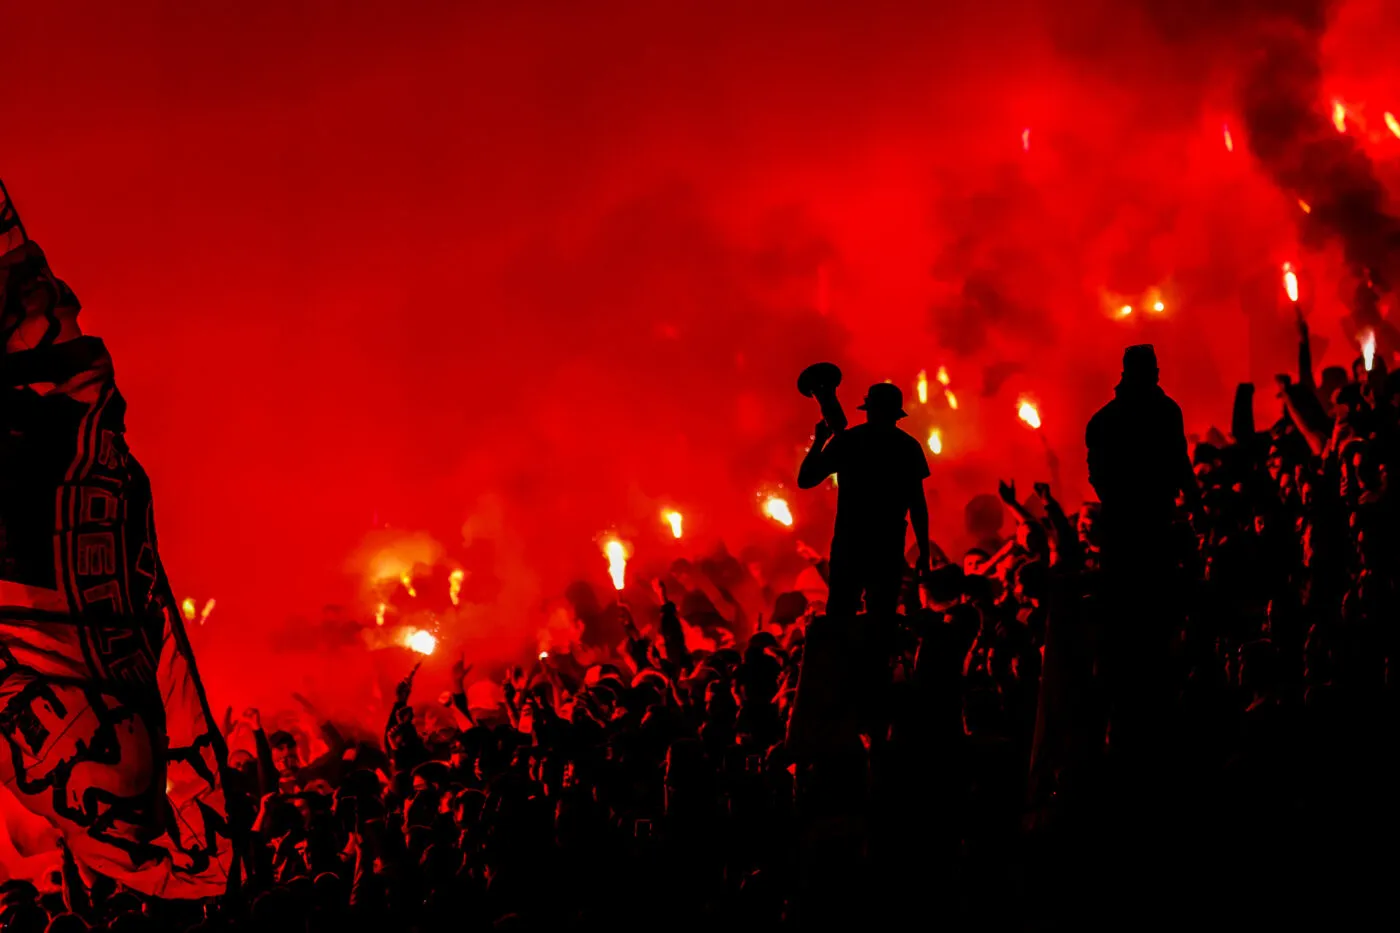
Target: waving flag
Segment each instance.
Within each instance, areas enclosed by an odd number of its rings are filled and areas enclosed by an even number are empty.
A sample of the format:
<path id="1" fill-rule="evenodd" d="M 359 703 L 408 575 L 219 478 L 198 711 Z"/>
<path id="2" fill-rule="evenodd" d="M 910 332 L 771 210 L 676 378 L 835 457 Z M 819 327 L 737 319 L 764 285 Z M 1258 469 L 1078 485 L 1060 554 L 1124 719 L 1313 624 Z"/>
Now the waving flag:
<path id="1" fill-rule="evenodd" d="M 0 493 L 0 780 L 22 805 L 55 824 L 80 862 L 138 891 L 158 897 L 187 898 L 220 894 L 226 888 L 232 849 L 220 777 L 226 752 L 207 706 L 176 602 L 159 557 L 149 481 L 124 441 L 124 401 L 114 384 L 111 358 L 99 339 L 81 334 L 77 321 L 79 303 L 66 285 L 52 275 L 42 251 L 28 237 L 0 184 Z"/>

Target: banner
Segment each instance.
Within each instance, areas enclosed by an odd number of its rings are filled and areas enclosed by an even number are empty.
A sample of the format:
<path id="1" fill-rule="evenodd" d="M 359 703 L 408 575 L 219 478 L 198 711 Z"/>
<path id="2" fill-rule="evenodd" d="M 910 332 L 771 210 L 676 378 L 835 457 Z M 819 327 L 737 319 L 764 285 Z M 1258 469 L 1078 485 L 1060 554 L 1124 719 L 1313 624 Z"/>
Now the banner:
<path id="1" fill-rule="evenodd" d="M 204 696 L 175 599 L 159 558 L 149 479 L 124 442 L 124 400 L 114 384 L 111 358 L 100 340 L 80 333 L 76 296 L 50 272 L 43 252 L 28 238 L 0 185 L 0 395 L 0 673 L 0 779 L 23 806 L 54 823 L 80 862 L 142 893 L 167 899 L 220 895 L 226 888 L 232 850 L 220 776 L 226 752 Z"/>

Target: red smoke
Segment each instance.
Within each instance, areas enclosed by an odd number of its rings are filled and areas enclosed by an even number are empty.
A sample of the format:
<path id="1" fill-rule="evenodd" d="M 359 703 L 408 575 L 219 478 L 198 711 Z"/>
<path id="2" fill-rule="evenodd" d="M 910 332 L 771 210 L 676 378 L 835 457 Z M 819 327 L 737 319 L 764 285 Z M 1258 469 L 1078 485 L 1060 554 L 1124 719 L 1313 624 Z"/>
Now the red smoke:
<path id="1" fill-rule="evenodd" d="M 947 365 L 959 410 L 910 408 L 912 434 L 941 429 L 933 482 L 936 535 L 958 548 L 963 502 L 1011 474 L 1025 486 L 1049 475 L 1042 438 L 1060 459 L 1065 500 L 1082 495 L 1082 424 L 1112 388 L 1124 344 L 1152 341 L 1193 432 L 1227 424 L 1233 383 L 1258 381 L 1260 419 L 1272 417 L 1268 377 L 1292 367 L 1293 329 L 1279 269 L 1293 262 L 1325 364 L 1348 365 L 1357 352 L 1353 304 L 1357 265 L 1395 263 L 1387 226 L 1400 152 L 1381 115 L 1400 111 L 1400 28 L 1382 0 L 1338 4 L 1326 28 L 1317 3 L 1113 2 L 989 2 L 940 11 L 925 3 L 634 3 L 539 7 L 443 3 L 41 4 L 7 10 L 4 175 L 31 232 L 85 303 L 84 329 L 107 338 L 130 409 L 129 439 L 152 475 L 165 557 L 178 595 L 219 601 L 196 640 L 215 703 L 247 693 L 246 669 L 272 636 L 321 618 L 324 603 L 371 624 L 379 597 L 364 588 L 365 551 L 397 529 L 432 537 L 450 566 L 466 566 L 465 610 L 442 641 L 501 657 L 533 646 L 541 601 L 580 575 L 609 592 L 600 536 L 614 532 L 634 549 L 628 574 L 715 544 L 789 547 L 796 536 L 821 544 L 829 531 L 831 492 L 786 493 L 797 521 L 791 533 L 763 516 L 762 499 L 792 479 L 817 409 L 793 388 L 801 366 L 826 357 L 843 365 L 848 409 L 869 382 L 892 378 L 912 401 L 917 372 Z M 324 688 L 339 675 L 313 664 L 265 689 Z M 1035 397 L 1044 429 L 1029 432 L 1016 420 L 1020 396 Z M 1347 137 L 1330 127 L 1333 96 L 1349 106 Z M 686 516 L 683 542 L 657 516 L 672 507 Z M 1315 144 L 1300 107 L 1335 138 Z M 1300 57 L 1317 71 L 1284 83 Z"/>

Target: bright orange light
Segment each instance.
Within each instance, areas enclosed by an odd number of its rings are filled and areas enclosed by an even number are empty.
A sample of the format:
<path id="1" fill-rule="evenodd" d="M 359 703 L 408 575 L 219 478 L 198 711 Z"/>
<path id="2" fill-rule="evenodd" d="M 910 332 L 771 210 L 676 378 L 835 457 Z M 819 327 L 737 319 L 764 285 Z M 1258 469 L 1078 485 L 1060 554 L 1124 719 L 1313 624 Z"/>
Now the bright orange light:
<path id="1" fill-rule="evenodd" d="M 958 410 L 958 401 L 956 396 L 951 389 L 945 389 L 945 398 L 951 410 Z"/>
<path id="2" fill-rule="evenodd" d="M 461 592 L 465 576 L 465 572 L 460 568 L 452 571 L 449 577 L 449 596 L 452 603 L 455 606 L 459 605 Z"/>
<path id="3" fill-rule="evenodd" d="M 622 591 L 625 586 L 625 574 L 627 562 L 626 550 L 623 544 L 615 539 L 609 539 L 604 546 L 604 552 L 608 560 L 609 572 L 615 590 Z"/>
<path id="4" fill-rule="evenodd" d="M 216 606 L 216 601 L 211 598 L 205 604 L 200 614 L 198 621 L 200 625 L 203 625 L 211 615 Z"/>
<path id="5" fill-rule="evenodd" d="M 928 382 L 926 370 L 920 370 L 916 383 L 917 397 L 920 404 L 927 404 L 928 398 Z"/>
<path id="6" fill-rule="evenodd" d="M 663 513 L 663 520 L 669 524 L 671 532 L 674 538 L 679 539 L 683 536 L 683 515 L 677 511 L 671 510 Z"/>
<path id="7" fill-rule="evenodd" d="M 405 589 L 410 597 L 416 598 L 416 592 L 414 588 L 412 575 L 410 571 L 406 570 L 400 574 L 400 580 Z"/>
<path id="8" fill-rule="evenodd" d="M 417 653 L 424 655 L 432 655 L 437 645 L 437 639 L 433 634 L 425 630 L 417 629 L 408 629 L 405 634 L 403 640 L 404 646 Z"/>
<path id="9" fill-rule="evenodd" d="M 387 609 L 387 605 L 381 601 L 377 606 L 376 611 L 376 626 L 383 626 L 385 621 L 385 616 Z"/>
<path id="10" fill-rule="evenodd" d="M 1346 107 L 1340 99 L 1334 99 L 1332 103 L 1332 114 L 1331 118 L 1334 126 L 1339 133 L 1345 133 L 1347 129 L 1346 120 L 1347 114 Z"/>
<path id="11" fill-rule="evenodd" d="M 1022 130 L 1021 138 L 1023 150 L 1029 152 L 1030 146 L 1030 128 L 1026 128 Z"/>
<path id="12" fill-rule="evenodd" d="M 1023 397 L 1019 402 L 1018 413 L 1018 417 L 1026 424 L 1033 429 L 1040 429 L 1042 422 L 1037 407 L 1030 401 Z"/>
<path id="13" fill-rule="evenodd" d="M 1285 262 L 1283 266 L 1283 281 L 1285 289 L 1290 301 L 1296 303 L 1298 300 L 1298 283 L 1296 274 L 1293 269 L 1291 263 Z"/>
<path id="14" fill-rule="evenodd" d="M 1119 317 L 1126 317 L 1131 316 L 1134 310 L 1133 305 L 1125 304 L 1119 309 Z"/>
<path id="15" fill-rule="evenodd" d="M 942 385 L 946 387 L 950 384 L 950 376 L 945 366 L 939 366 L 936 377 L 938 382 Z"/>
<path id="16" fill-rule="evenodd" d="M 1224 145 L 1228 152 L 1233 152 L 1234 147 L 1231 133 L 1227 123 L 1223 128 L 1223 133 Z"/>
<path id="17" fill-rule="evenodd" d="M 794 519 L 788 504 L 785 499 L 771 495 L 765 502 L 763 508 L 764 514 L 786 527 L 793 527 Z"/>
<path id="18" fill-rule="evenodd" d="M 542 662 L 548 659 L 549 655 L 548 651 L 540 651 L 538 657 L 538 659 Z"/>
<path id="19" fill-rule="evenodd" d="M 1154 303 L 1152 308 L 1154 312 L 1163 312 L 1165 307 L 1162 301 L 1159 300 Z"/>
<path id="20" fill-rule="evenodd" d="M 1311 213 L 1311 206 L 1305 201 L 1299 198 L 1297 202 L 1301 210 L 1305 213 Z"/>
<path id="21" fill-rule="evenodd" d="M 941 455 L 943 448 L 940 429 L 936 428 L 932 428 L 929 433 L 928 440 L 928 446 L 931 452 L 936 455 Z"/>
<path id="22" fill-rule="evenodd" d="M 1364 369 L 1368 372 L 1372 370 L 1374 361 L 1376 346 L 1375 334 L 1373 330 L 1367 329 L 1360 337 L 1360 345 L 1363 358 Z"/>
<path id="23" fill-rule="evenodd" d="M 1392 112 L 1384 112 L 1384 120 L 1391 133 L 1400 139 L 1400 122 Z"/>
<path id="24" fill-rule="evenodd" d="M 197 611 L 194 598 L 187 598 L 182 601 L 181 608 L 182 616 L 186 622 L 192 622 L 195 620 Z"/>

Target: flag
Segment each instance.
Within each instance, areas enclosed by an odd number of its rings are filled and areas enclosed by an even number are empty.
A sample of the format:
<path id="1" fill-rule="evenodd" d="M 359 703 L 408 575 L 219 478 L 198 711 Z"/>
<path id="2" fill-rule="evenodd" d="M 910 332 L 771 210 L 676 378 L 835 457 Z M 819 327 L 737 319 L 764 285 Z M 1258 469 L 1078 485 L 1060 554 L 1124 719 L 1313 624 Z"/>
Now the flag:
<path id="1" fill-rule="evenodd" d="M 22 805 L 54 823 L 78 861 L 141 893 L 170 899 L 220 895 L 226 888 L 233 849 L 220 779 L 226 753 L 203 692 L 178 608 L 159 556 L 149 480 L 123 438 L 125 402 L 115 385 L 111 358 L 100 340 L 79 331 L 77 297 L 51 273 L 43 252 L 28 237 L 0 184 L 0 408 L 0 738 L 0 780 Z"/>

